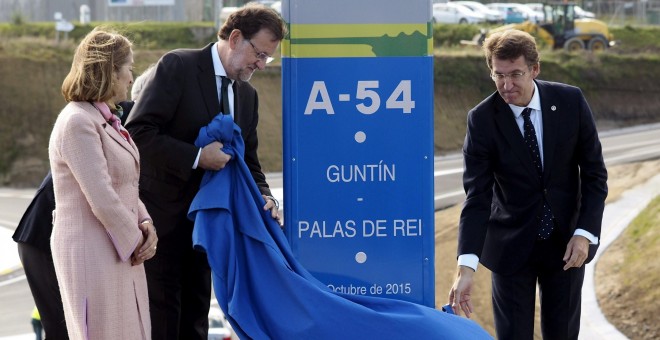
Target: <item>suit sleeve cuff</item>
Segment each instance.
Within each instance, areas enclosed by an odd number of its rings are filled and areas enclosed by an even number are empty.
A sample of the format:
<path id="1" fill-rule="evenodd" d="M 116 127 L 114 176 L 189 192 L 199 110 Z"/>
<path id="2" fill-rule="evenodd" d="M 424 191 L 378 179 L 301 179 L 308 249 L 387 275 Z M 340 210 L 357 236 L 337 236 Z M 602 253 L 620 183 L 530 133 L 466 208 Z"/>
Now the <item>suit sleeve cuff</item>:
<path id="1" fill-rule="evenodd" d="M 583 229 L 579 229 L 579 228 L 575 230 L 574 235 L 575 236 L 582 236 L 586 238 L 590 241 L 590 245 L 591 244 L 597 245 L 599 242 L 599 238 L 595 236 L 589 232 Z"/>
<path id="2" fill-rule="evenodd" d="M 478 266 L 479 260 L 478 256 L 474 254 L 464 254 L 458 256 L 458 265 L 461 266 L 466 266 L 473 269 L 476 272 Z"/>

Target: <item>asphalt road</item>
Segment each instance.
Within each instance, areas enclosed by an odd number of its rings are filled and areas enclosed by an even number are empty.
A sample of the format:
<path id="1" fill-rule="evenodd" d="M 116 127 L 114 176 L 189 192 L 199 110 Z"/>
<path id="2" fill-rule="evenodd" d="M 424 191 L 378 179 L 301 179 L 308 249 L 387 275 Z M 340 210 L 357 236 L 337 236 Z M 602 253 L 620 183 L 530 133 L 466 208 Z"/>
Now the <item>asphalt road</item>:
<path id="1" fill-rule="evenodd" d="M 660 124 L 656 124 L 611 131 L 601 134 L 601 138 L 606 164 L 611 165 L 654 159 L 660 157 Z M 32 332 L 30 321 L 30 313 L 33 306 L 33 301 L 27 283 L 21 270 L 0 276 L 0 338 L 21 334 L 28 334 Z M 464 194 L 461 183 L 462 169 L 462 158 L 460 154 L 440 157 L 435 158 L 435 205 L 437 209 L 459 203 L 464 200 Z M 0 237 L 9 238 L 32 197 L 34 190 L 24 190 L 0 189 Z M 274 194 L 281 199 L 282 174 L 268 174 L 269 182 L 274 189 Z M 0 252 L 3 257 L 5 252 Z"/>
<path id="2" fill-rule="evenodd" d="M 600 134 L 605 161 L 608 166 L 652 159 L 660 157 L 660 124 L 654 124 L 609 131 Z M 434 179 L 435 187 L 435 208 L 439 209 L 463 202 L 465 197 L 462 185 L 462 173 L 463 161 L 461 153 L 454 155 L 436 158 Z"/>
<path id="3" fill-rule="evenodd" d="M 30 321 L 31 312 L 34 305 L 33 299 L 26 280 L 22 270 L 0 277 L 0 337 L 9 335 L 29 333 L 33 330 Z M 19 220 L 29 203 L 34 190 L 28 191 L 10 192 L 11 195 L 0 195 L 0 237 L 10 239 L 14 229 Z M 4 250 L 0 252 L 0 256 L 7 256 Z M 1 245 L 6 246 L 7 242 L 0 242 Z M 5 194 L 5 191 L 0 191 L 0 193 Z M 12 250 L 16 251 L 15 246 Z"/>

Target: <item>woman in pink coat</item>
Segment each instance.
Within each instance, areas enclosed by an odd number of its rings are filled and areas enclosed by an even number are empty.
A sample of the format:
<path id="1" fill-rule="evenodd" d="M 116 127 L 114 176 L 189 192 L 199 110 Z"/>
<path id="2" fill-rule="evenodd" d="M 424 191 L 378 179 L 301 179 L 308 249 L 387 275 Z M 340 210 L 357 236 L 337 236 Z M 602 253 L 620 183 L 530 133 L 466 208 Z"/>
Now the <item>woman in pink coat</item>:
<path id="1" fill-rule="evenodd" d="M 62 84 L 62 93 L 68 103 L 57 118 L 50 138 L 49 153 L 53 179 L 56 205 L 51 245 L 56 272 L 61 292 L 70 339 L 150 339 L 151 330 L 147 286 L 143 262 L 155 256 L 157 239 L 149 214 L 138 196 L 138 182 L 140 169 L 138 149 L 116 116 L 115 104 L 126 99 L 129 87 L 133 81 L 132 71 L 133 57 L 130 41 L 116 33 L 95 29 L 84 38 L 76 50 L 70 72 Z"/>

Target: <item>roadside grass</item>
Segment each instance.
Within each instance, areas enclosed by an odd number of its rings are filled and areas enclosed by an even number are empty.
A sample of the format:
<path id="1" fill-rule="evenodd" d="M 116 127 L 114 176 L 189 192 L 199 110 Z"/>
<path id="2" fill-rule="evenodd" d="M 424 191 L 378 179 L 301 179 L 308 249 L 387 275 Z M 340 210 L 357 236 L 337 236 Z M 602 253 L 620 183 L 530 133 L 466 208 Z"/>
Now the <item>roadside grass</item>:
<path id="1" fill-rule="evenodd" d="M 625 53 L 653 53 L 657 55 L 657 53 L 660 49 L 660 40 L 658 34 L 658 26 L 636 26 L 627 25 L 620 27 L 610 27 L 612 33 L 614 34 L 614 38 L 618 45 L 612 50 L 617 51 L 625 51 Z"/>
<path id="2" fill-rule="evenodd" d="M 47 170 L 47 142 L 54 119 L 65 104 L 60 92 L 61 83 L 68 71 L 76 43 L 93 25 L 76 27 L 67 40 L 56 42 L 45 25 L 27 23 L 22 25 L 0 24 L 0 100 L 3 104 L 0 112 L 0 161 L 0 184 L 18 187 L 37 186 Z M 657 109 L 660 105 L 660 96 L 648 95 L 660 91 L 660 86 L 655 75 L 660 74 L 660 57 L 639 48 L 642 54 L 625 53 L 627 48 L 637 48 L 640 43 L 636 35 L 647 37 L 660 30 L 621 28 L 630 37 L 618 52 L 598 54 L 543 50 L 541 79 L 568 83 L 580 87 L 589 101 L 599 129 L 612 128 L 649 123 L 658 121 Z M 434 144 L 436 156 L 460 151 L 465 133 L 466 113 L 495 90 L 480 49 L 473 46 L 459 46 L 460 39 L 470 39 L 480 28 L 473 25 L 435 25 L 434 30 L 435 41 L 433 97 L 434 113 Z M 208 24 L 184 23 L 159 24 L 150 22 L 116 25 L 134 39 L 135 75 L 139 74 L 173 47 L 200 47 L 215 39 Z M 252 84 L 259 89 L 260 107 L 260 155 L 265 171 L 280 171 L 282 167 L 282 117 L 281 70 L 277 61 L 265 71 L 254 74 Z"/>
<path id="3" fill-rule="evenodd" d="M 604 314 L 613 325 L 632 340 L 647 340 L 660 338 L 660 302 L 660 246 L 660 197 L 656 197 L 633 221 L 617 240 L 606 250 L 596 268 L 596 275 L 597 297 Z"/>

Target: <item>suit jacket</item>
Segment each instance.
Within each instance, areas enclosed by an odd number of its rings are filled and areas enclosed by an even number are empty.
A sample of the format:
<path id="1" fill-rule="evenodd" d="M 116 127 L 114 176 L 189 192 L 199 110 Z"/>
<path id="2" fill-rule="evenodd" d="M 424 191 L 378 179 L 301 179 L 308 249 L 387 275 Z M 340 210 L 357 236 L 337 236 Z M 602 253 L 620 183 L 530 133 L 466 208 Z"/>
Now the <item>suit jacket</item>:
<path id="1" fill-rule="evenodd" d="M 49 153 L 56 203 L 51 240 L 51 247 L 69 334 L 72 339 L 145 339 L 151 337 L 149 306 L 146 277 L 143 265 L 132 266 L 130 258 L 142 238 L 142 233 L 138 227 L 139 221 L 149 217 L 145 207 L 139 199 L 138 186 L 140 167 L 138 150 L 132 140 L 124 140 L 121 134 L 105 121 L 102 115 L 92 104 L 84 102 L 69 102 L 57 118 L 49 141 Z"/>
<path id="2" fill-rule="evenodd" d="M 51 173 L 49 171 L 37 190 L 34 197 L 20 221 L 13 235 L 14 241 L 30 244 L 40 249 L 50 253 L 50 238 L 52 230 L 52 213 L 55 207 L 55 200 Z"/>
<path id="3" fill-rule="evenodd" d="M 13 235 L 14 241 L 30 244 L 40 249 L 50 253 L 50 238 L 52 231 L 52 213 L 55 208 L 55 201 L 52 177 L 50 170 L 37 190 L 33 199 L 21 219 Z M 118 104 L 123 108 L 123 114 L 120 119 L 123 124 L 130 113 L 133 103 L 132 101 L 126 101 Z"/>
<path id="4" fill-rule="evenodd" d="M 127 122 L 127 127 L 139 148 L 142 159 L 142 171 L 140 181 L 141 194 L 160 208 L 149 210 L 158 220 L 156 224 L 160 234 L 169 232 L 176 224 L 162 222 L 178 220 L 187 213 L 190 203 L 197 192 L 204 170 L 200 168 L 191 169 L 200 149 L 193 144 L 200 129 L 208 124 L 221 110 L 211 54 L 212 43 L 202 49 L 182 49 L 171 51 L 164 55 L 158 63 L 153 77 L 148 81 Z M 234 96 L 234 113 L 235 121 L 241 129 L 246 148 L 244 158 L 255 181 L 263 194 L 270 195 L 270 191 L 266 182 L 257 155 L 258 139 L 257 135 L 258 111 L 258 97 L 256 91 L 249 83 L 238 80 L 233 84 Z"/>
<path id="5" fill-rule="evenodd" d="M 607 189 L 607 172 L 603 160 L 601 146 L 591 111 L 580 89 L 569 85 L 536 80 L 541 102 L 543 123 L 544 173 L 540 181 L 512 111 L 497 92 L 488 97 L 468 113 L 467 132 L 463 149 L 465 170 L 463 180 L 467 197 L 460 217 L 458 254 L 475 254 L 480 257 L 480 262 L 493 271 L 502 274 L 509 274 L 519 269 L 528 259 L 533 249 L 538 231 L 538 218 L 545 197 L 555 217 L 555 232 L 565 246 L 577 227 L 599 237 Z M 591 245 L 589 262 L 595 253 L 597 246 Z"/>

